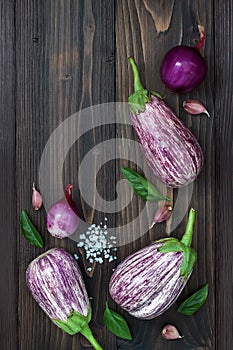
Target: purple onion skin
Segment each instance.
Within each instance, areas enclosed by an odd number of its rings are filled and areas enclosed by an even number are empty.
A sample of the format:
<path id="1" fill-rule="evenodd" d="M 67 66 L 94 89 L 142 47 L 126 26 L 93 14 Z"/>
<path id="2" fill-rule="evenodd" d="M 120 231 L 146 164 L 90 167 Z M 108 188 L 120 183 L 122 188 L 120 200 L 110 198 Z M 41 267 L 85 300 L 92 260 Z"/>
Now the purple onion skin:
<path id="1" fill-rule="evenodd" d="M 73 310 L 84 316 L 87 316 L 90 305 L 84 282 L 80 270 L 76 261 L 69 253 L 62 249 L 58 248 L 54 248 L 41 255 L 31 262 L 26 271 L 26 279 L 27 285 L 32 294 L 33 297 L 50 319 L 54 319 L 66 321 Z"/>
<path id="2" fill-rule="evenodd" d="M 138 114 L 131 113 L 131 117 L 134 129 L 141 144 L 142 150 L 150 167 L 153 171 L 154 175 L 159 178 L 162 182 L 168 186 L 175 188 L 184 186 L 194 181 L 199 174 L 203 165 L 203 154 L 199 143 L 191 132 L 162 100 L 152 95 L 150 102 L 146 103 L 145 107 L 145 111 Z"/>
<path id="3" fill-rule="evenodd" d="M 158 252 L 158 248 L 162 246 L 162 242 L 156 243 L 142 249 L 128 257 L 118 265 L 111 278 L 109 286 L 109 291 L 111 296 L 114 301 L 133 316 L 140 319 L 148 320 L 156 317 L 165 312 L 177 299 L 188 281 L 180 277 L 180 269 L 183 257 L 183 252 L 171 252 L 165 254 Z"/>
<path id="4" fill-rule="evenodd" d="M 71 235 L 75 232 L 77 228 L 79 223 L 79 219 L 70 206 L 68 202 L 65 197 L 63 199 L 53 205 L 49 210 L 47 214 L 47 228 L 51 235 L 58 238 L 63 238 L 67 237 Z"/>
<path id="5" fill-rule="evenodd" d="M 201 55 L 200 55 L 199 51 L 192 47 L 181 45 L 173 48 L 168 52 L 164 58 L 162 63 L 160 72 L 161 78 L 163 82 L 167 88 L 174 92 L 182 93 L 186 93 L 192 90 L 198 86 L 202 82 L 206 75 L 207 71 L 207 66 L 205 61 Z"/>

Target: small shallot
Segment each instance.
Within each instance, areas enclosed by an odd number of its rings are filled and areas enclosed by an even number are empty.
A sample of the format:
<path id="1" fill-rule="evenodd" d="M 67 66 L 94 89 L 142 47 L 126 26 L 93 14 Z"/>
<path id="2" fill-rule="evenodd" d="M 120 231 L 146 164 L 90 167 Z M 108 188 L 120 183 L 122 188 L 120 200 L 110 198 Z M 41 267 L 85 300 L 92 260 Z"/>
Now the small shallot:
<path id="1" fill-rule="evenodd" d="M 189 113 L 193 115 L 201 114 L 203 113 L 210 117 L 210 116 L 205 106 L 198 101 L 196 100 L 188 100 L 183 102 L 183 108 Z"/>
<path id="2" fill-rule="evenodd" d="M 162 330 L 162 334 L 161 332 L 163 338 L 167 340 L 174 340 L 183 338 L 183 336 L 181 336 L 175 326 L 168 324 L 170 325 L 166 325 Z"/>
<path id="3" fill-rule="evenodd" d="M 32 205 L 35 211 L 39 210 L 41 208 L 43 201 L 42 202 L 42 197 L 41 195 L 35 187 L 35 183 L 33 183 L 32 190 Z"/>

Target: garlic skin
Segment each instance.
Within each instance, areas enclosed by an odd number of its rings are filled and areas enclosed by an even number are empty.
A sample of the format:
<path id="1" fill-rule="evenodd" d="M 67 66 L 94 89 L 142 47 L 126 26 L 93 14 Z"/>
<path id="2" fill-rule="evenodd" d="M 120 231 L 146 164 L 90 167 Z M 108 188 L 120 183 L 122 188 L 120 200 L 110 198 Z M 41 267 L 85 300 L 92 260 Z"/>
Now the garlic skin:
<path id="1" fill-rule="evenodd" d="M 170 325 L 167 325 L 163 328 L 161 333 L 163 338 L 167 340 L 175 340 L 183 338 L 184 337 L 180 335 L 176 327 L 172 325 L 168 324 Z"/>
<path id="2" fill-rule="evenodd" d="M 32 205 L 34 209 L 34 210 L 38 211 L 42 206 L 43 202 L 41 194 L 37 191 L 35 187 L 35 183 L 33 183 L 32 190 Z"/>
<path id="3" fill-rule="evenodd" d="M 196 100 L 188 100 L 183 102 L 183 107 L 187 113 L 188 112 L 190 114 L 195 115 L 204 113 L 205 114 L 209 117 L 210 117 L 210 115 L 207 110 L 205 106 L 198 101 Z"/>
<path id="4" fill-rule="evenodd" d="M 171 205 L 165 205 L 159 208 L 158 209 L 155 214 L 153 223 L 151 227 L 152 228 L 156 223 L 160 223 L 165 221 L 170 218 L 170 217 L 172 213 L 172 209 L 173 209 Z"/>

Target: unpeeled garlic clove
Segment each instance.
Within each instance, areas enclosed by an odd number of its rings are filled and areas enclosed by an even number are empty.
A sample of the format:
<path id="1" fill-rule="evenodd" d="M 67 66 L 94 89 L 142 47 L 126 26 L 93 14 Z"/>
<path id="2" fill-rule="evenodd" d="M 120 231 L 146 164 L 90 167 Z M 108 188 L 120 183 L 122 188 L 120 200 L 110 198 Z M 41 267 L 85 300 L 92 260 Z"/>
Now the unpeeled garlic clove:
<path id="1" fill-rule="evenodd" d="M 205 106 L 198 101 L 196 100 L 188 100 L 183 102 L 183 108 L 189 113 L 193 115 L 195 115 L 203 113 L 205 113 L 209 118 L 210 116 Z"/>
<path id="2" fill-rule="evenodd" d="M 152 228 L 156 223 L 160 223 L 167 220 L 171 216 L 172 210 L 173 209 L 171 205 L 165 205 L 159 208 L 158 209 L 155 214 L 153 223 L 151 227 Z"/>
<path id="3" fill-rule="evenodd" d="M 171 324 L 167 325 L 163 328 L 161 333 L 163 338 L 167 340 L 174 340 L 183 338 L 184 337 L 180 335 L 177 329 L 174 325 L 169 325 Z"/>
<path id="4" fill-rule="evenodd" d="M 32 205 L 35 211 L 39 210 L 41 208 L 42 204 L 43 203 L 41 194 L 37 191 L 35 187 L 35 183 L 33 183 L 32 190 Z"/>

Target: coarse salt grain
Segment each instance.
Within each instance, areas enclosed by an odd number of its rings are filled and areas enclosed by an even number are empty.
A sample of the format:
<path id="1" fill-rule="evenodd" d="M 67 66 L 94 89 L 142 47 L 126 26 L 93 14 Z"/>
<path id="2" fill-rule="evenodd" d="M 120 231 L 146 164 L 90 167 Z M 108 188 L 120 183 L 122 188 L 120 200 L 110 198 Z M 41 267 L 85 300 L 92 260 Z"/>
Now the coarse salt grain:
<path id="1" fill-rule="evenodd" d="M 117 244 L 116 240 L 117 236 L 111 236 L 108 238 L 107 224 L 103 225 L 103 221 L 98 225 L 94 224 L 90 225 L 85 233 L 80 234 L 79 239 L 82 241 L 77 244 L 78 247 L 83 247 L 86 252 L 86 258 L 91 264 L 95 262 L 102 264 L 107 259 L 110 263 L 118 258 L 115 255 L 117 251 L 116 247 L 113 246 Z M 111 248 L 114 253 L 111 256 Z M 107 216 L 104 219 L 105 223 L 107 220 Z"/>

